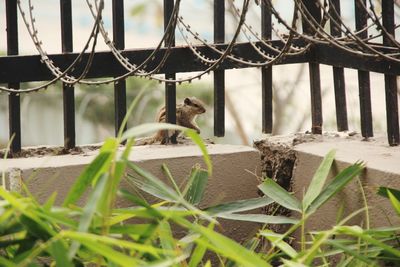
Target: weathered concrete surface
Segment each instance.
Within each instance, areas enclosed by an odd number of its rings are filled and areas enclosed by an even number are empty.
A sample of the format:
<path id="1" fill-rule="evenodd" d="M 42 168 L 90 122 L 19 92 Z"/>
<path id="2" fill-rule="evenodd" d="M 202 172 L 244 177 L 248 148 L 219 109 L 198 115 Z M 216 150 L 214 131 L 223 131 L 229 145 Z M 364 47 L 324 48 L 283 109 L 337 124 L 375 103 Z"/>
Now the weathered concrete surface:
<path id="1" fill-rule="evenodd" d="M 255 142 L 255 147 L 260 150 L 262 161 L 262 174 L 274 180 L 286 189 L 293 193 L 300 201 L 315 172 L 326 154 L 332 149 L 336 149 L 336 156 L 328 180 L 332 179 L 339 171 L 360 160 L 365 162 L 366 167 L 359 179 L 351 182 L 339 193 L 320 208 L 316 213 L 309 217 L 306 223 L 306 232 L 330 229 L 337 221 L 342 206 L 344 213 L 340 215 L 341 220 L 348 215 L 365 207 L 362 192 L 365 192 L 368 205 L 368 222 L 365 211 L 360 213 L 347 223 L 347 225 L 359 225 L 367 228 L 367 221 L 370 227 L 377 227 L 395 225 L 400 225 L 400 221 L 388 200 L 376 194 L 378 187 L 385 186 L 400 189 L 400 147 L 389 147 L 385 136 L 379 136 L 368 141 L 363 141 L 360 135 L 352 133 L 326 133 L 322 135 L 300 134 L 270 137 Z M 271 204 L 264 209 L 267 214 L 278 214 L 300 218 L 300 215 L 281 207 L 278 208 L 276 204 Z M 288 230 L 288 226 L 267 226 L 277 232 L 283 233 Z M 300 233 L 297 231 L 292 235 L 293 239 L 292 245 L 299 247 Z"/>
<path id="2" fill-rule="evenodd" d="M 395 224 L 399 225 L 400 221 L 387 199 L 377 195 L 376 193 L 379 186 L 385 186 L 400 189 L 400 147 L 389 147 L 384 136 L 377 137 L 368 141 L 362 141 L 359 136 L 354 138 L 344 135 L 326 135 L 318 138 L 312 142 L 303 143 L 293 146 L 296 153 L 296 163 L 292 180 L 292 189 L 296 196 L 301 199 L 304 191 L 324 156 L 332 149 L 336 149 L 336 157 L 330 174 L 330 178 L 349 165 L 360 160 L 365 162 L 366 168 L 358 180 L 353 181 L 341 192 L 336 197 L 329 201 L 315 214 L 310 218 L 307 224 L 309 230 L 326 229 L 335 224 L 340 207 L 344 206 L 344 213 L 341 217 L 343 218 L 351 213 L 360 209 L 365 206 L 360 185 L 361 184 L 366 197 L 369 208 L 369 219 L 371 227 L 387 226 Z M 366 212 L 362 212 L 351 220 L 348 224 L 356 224 L 362 226 L 367 226 Z"/>
<path id="3" fill-rule="evenodd" d="M 260 169 L 260 157 L 258 151 L 250 147 L 226 145 L 216 145 L 208 144 L 207 148 L 213 163 L 213 175 L 209 179 L 205 194 L 204 200 L 200 205 L 204 207 L 220 203 L 236 200 L 257 197 L 257 186 L 259 182 L 256 176 L 248 172 L 258 173 Z M 57 194 L 57 203 L 61 203 L 73 183 L 85 166 L 91 162 L 97 154 L 97 151 L 88 151 L 79 155 L 66 155 L 0 160 L 0 167 L 2 171 L 12 168 L 18 168 L 22 170 L 22 176 L 23 180 L 34 195 L 43 203 L 55 190 Z M 182 184 L 190 173 L 192 167 L 196 164 L 204 165 L 200 149 L 195 145 L 169 146 L 144 146 L 134 147 L 130 157 L 130 160 L 146 170 L 159 177 L 169 184 L 163 174 L 161 168 L 162 163 L 167 164 L 178 185 Z M 241 241 L 254 235 L 260 225 L 253 223 L 247 223 L 222 220 L 221 231 L 236 240 Z M 127 202 L 119 201 L 118 206 L 128 206 Z M 130 188 L 126 183 L 122 183 L 122 187 Z"/>

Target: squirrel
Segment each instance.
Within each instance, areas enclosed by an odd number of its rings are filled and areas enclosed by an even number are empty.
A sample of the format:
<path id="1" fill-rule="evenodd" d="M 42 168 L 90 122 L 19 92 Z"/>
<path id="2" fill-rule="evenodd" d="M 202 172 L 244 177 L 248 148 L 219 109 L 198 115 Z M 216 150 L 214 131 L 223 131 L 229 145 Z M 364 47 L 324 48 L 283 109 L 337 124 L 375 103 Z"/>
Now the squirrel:
<path id="1" fill-rule="evenodd" d="M 195 130 L 199 135 L 200 129 L 196 123 L 195 120 L 198 115 L 206 112 L 205 106 L 203 102 L 195 97 L 188 97 L 184 99 L 183 103 L 176 106 L 176 124 L 185 127 Z M 156 134 L 152 136 L 147 138 L 139 139 L 136 143 L 136 145 L 144 145 L 153 144 L 159 142 L 164 145 L 172 135 L 176 137 L 179 135 L 180 131 L 159 130 Z M 166 121 L 166 111 L 164 105 L 159 111 L 156 118 L 156 122 L 165 123 Z"/>

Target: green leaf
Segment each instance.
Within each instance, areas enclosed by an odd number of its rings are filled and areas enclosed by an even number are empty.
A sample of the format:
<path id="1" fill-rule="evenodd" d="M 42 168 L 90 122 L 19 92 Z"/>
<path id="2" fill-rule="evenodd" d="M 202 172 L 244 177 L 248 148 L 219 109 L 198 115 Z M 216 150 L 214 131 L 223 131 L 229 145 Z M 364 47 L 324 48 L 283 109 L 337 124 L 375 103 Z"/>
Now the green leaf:
<path id="1" fill-rule="evenodd" d="M 158 210 L 154 208 L 143 199 L 136 196 L 132 194 L 124 189 L 122 189 L 119 191 L 119 195 L 124 198 L 134 203 L 147 209 L 149 214 L 149 217 L 154 217 L 154 219 L 161 219 L 164 217 L 163 216 Z"/>
<path id="2" fill-rule="evenodd" d="M 374 245 L 397 257 L 400 257 L 400 250 L 397 249 L 388 244 L 385 244 L 385 243 L 378 240 L 372 236 L 366 233 L 361 227 L 357 226 L 336 226 L 335 229 L 340 233 L 342 233 L 358 237 L 363 240 L 369 243 L 370 244 Z"/>
<path id="3" fill-rule="evenodd" d="M 170 225 L 166 220 L 162 220 L 159 222 L 158 229 L 158 234 L 160 241 L 161 246 L 163 249 L 172 251 L 175 250 L 175 241 L 172 235 L 172 233 Z"/>
<path id="4" fill-rule="evenodd" d="M 271 179 L 265 179 L 265 181 L 257 187 L 264 193 L 264 194 L 272 199 L 277 203 L 286 208 L 296 211 L 301 212 L 302 210 L 301 204 L 294 196 L 289 193 L 283 188 Z"/>
<path id="5" fill-rule="evenodd" d="M 400 200 L 400 191 L 396 189 L 392 188 L 384 187 L 379 187 L 378 192 L 377 191 L 378 195 L 388 198 L 389 198 L 388 194 L 389 190 L 396 199 Z"/>
<path id="6" fill-rule="evenodd" d="M 270 266 L 267 262 L 262 259 L 254 252 L 249 250 L 237 243 L 231 239 L 209 228 L 196 224 L 190 222 L 181 218 L 177 218 L 176 221 L 177 223 L 182 225 L 203 236 L 208 242 L 201 243 L 207 246 L 211 249 L 222 255 L 237 262 L 239 266 L 257 267 Z"/>
<path id="7" fill-rule="evenodd" d="M 114 238 L 107 236 L 102 236 L 94 234 L 89 233 L 85 233 L 70 231 L 62 231 L 61 235 L 79 242 L 84 245 L 87 245 L 88 243 L 97 244 L 103 244 L 107 246 L 123 248 L 131 250 L 134 252 L 136 251 L 150 254 L 155 257 L 158 258 L 160 254 L 165 254 L 170 255 L 174 252 L 168 251 L 164 249 L 160 249 L 156 247 L 151 245 L 141 244 L 124 240 Z"/>
<path id="8" fill-rule="evenodd" d="M 136 204 L 146 208 L 148 210 L 149 216 L 149 217 L 153 217 L 156 219 L 161 219 L 164 217 L 163 216 L 158 210 L 154 208 L 150 205 L 144 199 L 140 198 L 135 195 L 131 194 L 131 193 L 124 189 L 120 189 L 119 194 L 122 197 Z"/>
<path id="9" fill-rule="evenodd" d="M 284 264 L 283 266 L 288 267 L 308 267 L 308 265 L 303 265 L 305 264 L 295 262 L 290 260 L 285 259 L 281 259 Z"/>
<path id="10" fill-rule="evenodd" d="M 319 166 L 312 179 L 310 183 L 306 193 L 303 199 L 303 208 L 305 211 L 312 202 L 320 193 L 325 183 L 332 165 L 335 155 L 335 150 L 331 150 L 324 158 L 322 162 Z"/>
<path id="11" fill-rule="evenodd" d="M 167 185 L 162 181 L 149 172 L 130 162 L 128 162 L 129 168 L 135 172 L 139 177 L 134 176 L 128 173 L 127 179 L 132 182 L 136 186 L 143 191 L 148 193 L 161 199 L 169 201 L 178 201 L 179 197 L 178 193 L 173 190 Z"/>
<path id="12" fill-rule="evenodd" d="M 99 201 L 103 198 L 106 191 L 106 185 L 108 178 L 108 174 L 103 174 L 98 181 L 94 189 L 91 193 L 89 197 L 86 205 L 83 210 L 77 231 L 83 233 L 87 232 L 99 205 Z M 73 242 L 68 253 L 69 259 L 74 259 L 75 255 L 79 248 L 79 242 Z"/>
<path id="13" fill-rule="evenodd" d="M 322 205 L 332 197 L 346 185 L 355 177 L 360 174 L 364 167 L 363 163 L 356 163 L 346 168 L 337 175 L 323 190 L 314 200 L 306 211 L 307 214 L 310 214 L 314 212 Z"/>
<path id="14" fill-rule="evenodd" d="M 186 129 L 184 132 L 185 134 L 191 138 L 193 142 L 197 144 L 201 151 L 203 155 L 204 163 L 205 161 L 208 171 L 210 177 L 212 174 L 212 164 L 211 159 L 208 153 L 206 146 L 203 141 L 201 137 L 192 129 Z"/>
<path id="15" fill-rule="evenodd" d="M 348 245 L 342 244 L 342 242 L 335 240 L 331 240 L 333 239 L 329 240 L 326 240 L 325 242 L 326 244 L 341 250 L 342 251 L 346 254 L 349 255 L 353 256 L 355 258 L 368 264 L 368 266 L 372 266 L 374 265 L 374 261 L 371 260 L 364 256 L 360 253 L 359 248 L 358 249 Z"/>
<path id="16" fill-rule="evenodd" d="M 55 261 L 57 267 L 72 267 L 75 265 L 67 258 L 68 252 L 66 246 L 59 240 L 56 241 L 50 245 L 49 250 L 52 257 Z"/>
<path id="17" fill-rule="evenodd" d="M 128 174 L 128 181 L 132 181 L 138 188 L 152 195 L 168 201 L 176 202 L 182 205 L 189 210 L 194 211 L 206 219 L 210 221 L 214 221 L 214 219 L 204 212 L 200 210 L 187 201 L 183 198 L 176 192 L 159 179 L 150 173 L 142 169 L 136 165 L 128 161 L 128 166 L 142 178 L 135 177 Z"/>
<path id="18" fill-rule="evenodd" d="M 121 266 L 131 267 L 132 266 L 137 266 L 138 262 L 136 258 L 128 256 L 116 250 L 115 250 L 111 247 L 98 242 L 96 242 L 93 240 L 84 239 L 80 238 L 74 238 L 79 241 L 78 242 L 82 243 L 85 247 L 99 255 L 100 255 L 117 264 Z"/>
<path id="19" fill-rule="evenodd" d="M 299 220 L 286 217 L 282 216 L 275 216 L 259 214 L 222 214 L 217 216 L 217 217 L 231 220 L 241 221 L 256 222 L 266 224 L 295 224 L 299 222 Z"/>
<path id="20" fill-rule="evenodd" d="M 173 186 L 173 187 L 178 194 L 181 195 L 182 195 L 181 191 L 179 187 L 176 183 L 175 180 L 172 175 L 168 167 L 164 162 L 162 165 L 162 169 L 165 175 L 169 180 Z"/>
<path id="21" fill-rule="evenodd" d="M 391 192 L 392 191 L 387 191 L 387 193 L 392 204 L 392 205 L 399 216 L 400 216 L 400 203 L 399 199 L 396 198 Z"/>
<path id="22" fill-rule="evenodd" d="M 201 266 L 200 264 L 207 250 L 207 247 L 202 244 L 197 244 L 192 254 L 191 255 L 189 263 L 189 267 L 194 267 Z"/>
<path id="23" fill-rule="evenodd" d="M 298 254 L 295 249 L 292 248 L 289 244 L 284 241 L 284 236 L 280 234 L 275 233 L 270 230 L 264 230 L 259 233 L 260 235 L 265 237 L 270 241 L 272 245 L 277 247 L 284 253 L 290 257 L 293 258 L 297 257 Z"/>
<path id="24" fill-rule="evenodd" d="M 229 213 L 233 213 L 251 210 L 263 207 L 270 204 L 274 202 L 271 198 L 267 197 L 260 197 L 262 198 L 257 198 L 241 200 L 236 201 L 222 204 L 206 208 L 205 211 L 209 213 L 211 215 L 216 215 Z"/>
<path id="25" fill-rule="evenodd" d="M 198 205 L 201 201 L 203 197 L 206 187 L 208 180 L 208 172 L 197 167 L 193 167 L 192 171 L 188 180 L 188 185 L 189 187 L 187 192 L 184 197 L 188 202 L 194 205 Z"/>
<path id="26" fill-rule="evenodd" d="M 17 264 L 15 264 L 11 261 L 7 259 L 3 258 L 5 257 L 0 256 L 0 265 L 6 267 L 17 267 Z"/>
<path id="27" fill-rule="evenodd" d="M 64 201 L 63 206 L 67 206 L 71 204 L 76 202 L 82 195 L 90 184 L 98 178 L 102 174 L 108 170 L 113 156 L 113 151 L 103 151 L 87 166 L 83 172 L 77 179 L 69 191 L 69 192 Z"/>
<path id="28" fill-rule="evenodd" d="M 57 191 L 54 191 L 47 200 L 43 206 L 43 209 L 48 210 L 50 210 L 53 206 L 55 202 L 55 200 L 57 196 Z"/>

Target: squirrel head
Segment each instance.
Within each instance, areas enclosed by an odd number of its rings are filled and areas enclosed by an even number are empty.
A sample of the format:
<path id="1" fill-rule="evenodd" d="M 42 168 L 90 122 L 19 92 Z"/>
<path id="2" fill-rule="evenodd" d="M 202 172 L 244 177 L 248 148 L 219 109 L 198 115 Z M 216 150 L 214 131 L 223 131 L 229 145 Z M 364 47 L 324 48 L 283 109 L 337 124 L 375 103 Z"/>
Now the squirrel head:
<path id="1" fill-rule="evenodd" d="M 204 103 L 195 97 L 188 97 L 184 99 L 184 105 L 186 106 L 190 106 L 193 111 L 194 109 L 195 114 L 201 114 L 206 112 L 205 106 Z"/>

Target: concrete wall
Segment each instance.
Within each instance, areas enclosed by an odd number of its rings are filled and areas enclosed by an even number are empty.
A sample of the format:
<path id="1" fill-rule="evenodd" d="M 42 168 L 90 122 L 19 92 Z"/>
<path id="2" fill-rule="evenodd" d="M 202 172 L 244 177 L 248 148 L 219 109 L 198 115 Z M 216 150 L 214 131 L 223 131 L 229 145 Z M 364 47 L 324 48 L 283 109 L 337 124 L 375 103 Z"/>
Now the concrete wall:
<path id="1" fill-rule="evenodd" d="M 366 167 L 360 178 L 354 180 L 332 199 L 325 204 L 312 216 L 307 220 L 307 230 L 320 230 L 327 229 L 336 224 L 341 207 L 343 207 L 342 218 L 365 207 L 362 191 L 364 191 L 368 207 L 368 216 L 371 227 L 387 226 L 395 224 L 399 225 L 400 221 L 388 200 L 376 194 L 378 187 L 385 186 L 400 189 L 400 147 L 389 147 L 385 136 L 379 136 L 367 141 L 362 141 L 362 137 L 358 135 L 340 133 L 325 133 L 324 135 L 298 134 L 287 136 L 275 136 L 254 143 L 262 154 L 263 167 L 262 172 L 267 176 L 273 179 L 286 189 L 293 192 L 298 199 L 302 199 L 304 193 L 323 158 L 330 150 L 336 149 L 336 156 L 328 180 L 332 179 L 339 171 L 360 160 L 364 162 Z M 363 226 L 367 225 L 366 213 L 362 212 L 347 223 Z M 289 214 L 287 210 L 282 209 L 278 212 L 285 215 Z M 280 228 L 273 230 L 285 231 Z"/>
<path id="2" fill-rule="evenodd" d="M 362 191 L 364 191 L 369 209 L 369 219 L 371 227 L 399 225 L 400 221 L 390 203 L 387 199 L 376 194 L 377 190 L 380 186 L 385 186 L 400 189 L 400 147 L 389 147 L 385 138 L 382 136 L 369 141 L 362 141 L 358 138 L 351 138 L 330 136 L 310 143 L 304 143 L 294 146 L 297 157 L 293 178 L 292 189 L 296 196 L 301 199 L 304 190 L 308 185 L 314 173 L 325 155 L 332 149 L 336 149 L 336 156 L 334 164 L 330 174 L 330 179 L 339 171 L 359 160 L 364 161 L 367 166 L 358 180 L 354 180 L 341 192 L 333 199 L 328 202 L 315 214 L 310 219 L 308 225 L 309 229 L 313 230 L 327 228 L 335 224 L 340 207 L 343 206 L 344 210 L 343 217 L 365 207 Z M 353 218 L 348 224 L 354 224 L 366 227 L 367 222 L 366 213 L 363 212 Z"/>
<path id="3" fill-rule="evenodd" d="M 257 197 L 257 189 L 258 181 L 256 176 L 249 172 L 256 173 L 260 171 L 260 157 L 258 151 L 250 147 L 225 145 L 206 145 L 213 163 L 213 175 L 209 179 L 204 198 L 200 206 L 205 207 L 225 202 Z M 18 168 L 22 170 L 22 176 L 23 180 L 34 195 L 43 203 L 54 191 L 58 193 L 56 203 L 60 204 L 76 178 L 86 165 L 90 163 L 96 155 L 98 151 L 88 151 L 83 154 L 37 157 L 2 160 L 0 164 L 1 170 L 8 170 L 12 168 Z M 201 152 L 197 146 L 190 145 L 174 146 L 135 146 L 129 159 L 146 170 L 159 177 L 169 184 L 161 169 L 163 163 L 167 164 L 178 185 L 182 184 L 190 173 L 192 167 L 196 164 L 204 165 Z M 227 220 L 221 220 L 221 231 L 239 242 L 254 235 L 260 226 L 255 223 L 236 222 Z M 119 200 L 118 205 L 125 208 L 129 203 Z M 129 190 L 127 183 L 120 184 Z"/>

